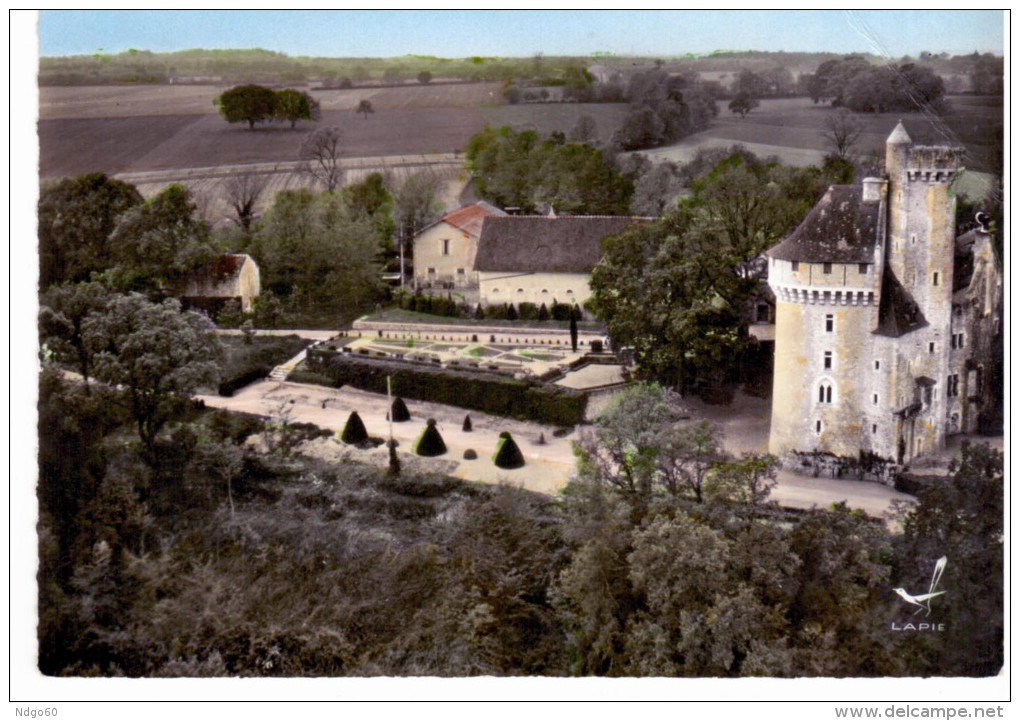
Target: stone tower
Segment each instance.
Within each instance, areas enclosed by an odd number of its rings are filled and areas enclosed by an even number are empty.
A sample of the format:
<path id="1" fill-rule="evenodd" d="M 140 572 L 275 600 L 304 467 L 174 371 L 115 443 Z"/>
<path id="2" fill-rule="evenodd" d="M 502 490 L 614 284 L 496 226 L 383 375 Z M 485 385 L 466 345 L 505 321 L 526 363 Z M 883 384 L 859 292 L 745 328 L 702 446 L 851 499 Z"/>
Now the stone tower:
<path id="1" fill-rule="evenodd" d="M 793 453 L 819 451 L 853 459 L 866 452 L 898 462 L 944 446 L 945 399 L 936 390 L 949 371 L 949 339 L 952 314 L 955 200 L 947 189 L 957 169 L 959 152 L 956 148 L 915 146 L 900 123 L 887 140 L 887 178 L 866 178 L 861 185 L 832 186 L 794 231 L 769 252 L 769 283 L 776 296 L 776 347 L 770 453 L 787 458 Z"/>

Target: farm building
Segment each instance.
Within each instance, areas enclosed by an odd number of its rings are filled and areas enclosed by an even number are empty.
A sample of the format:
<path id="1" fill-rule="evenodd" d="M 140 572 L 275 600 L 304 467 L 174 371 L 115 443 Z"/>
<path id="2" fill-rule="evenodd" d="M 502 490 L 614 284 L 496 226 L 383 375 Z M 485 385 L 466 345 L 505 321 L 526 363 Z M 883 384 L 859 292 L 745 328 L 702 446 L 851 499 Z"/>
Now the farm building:
<path id="1" fill-rule="evenodd" d="M 525 302 L 550 305 L 555 302 L 582 305 L 592 295 L 589 283 L 590 271 L 602 258 L 601 242 L 604 237 L 620 233 L 631 224 L 649 222 L 651 218 L 616 216 L 507 216 L 486 218 L 483 223 L 474 268 L 478 275 L 480 302 L 484 305 Z"/>
<path id="2" fill-rule="evenodd" d="M 473 268 L 483 221 L 487 217 L 506 216 L 505 212 L 490 204 L 483 201 L 459 208 L 446 214 L 432 224 L 423 229 L 414 239 L 414 254 L 415 262 L 414 281 L 416 289 L 442 288 L 447 289 L 474 289 L 478 287 L 478 277 Z"/>
<path id="3" fill-rule="evenodd" d="M 769 252 L 768 282 L 776 297 L 775 357 L 770 451 L 777 456 L 817 452 L 853 459 L 874 456 L 896 465 L 944 448 L 948 434 L 977 431 L 1001 392 L 991 383 L 997 347 L 1001 347 L 1002 277 L 995 260 L 990 234 L 983 225 L 957 238 L 955 234 L 955 198 L 948 188 L 958 171 L 961 148 L 915 145 L 900 123 L 886 142 L 886 178 L 866 178 L 860 186 L 832 186 L 793 232 Z"/>
<path id="4" fill-rule="evenodd" d="M 260 295 L 260 281 L 258 265 L 248 254 L 225 254 L 219 256 L 214 263 L 198 271 L 186 286 L 181 298 L 188 307 L 204 310 L 214 316 L 230 300 L 238 301 L 243 312 L 251 312 L 253 301 Z"/>

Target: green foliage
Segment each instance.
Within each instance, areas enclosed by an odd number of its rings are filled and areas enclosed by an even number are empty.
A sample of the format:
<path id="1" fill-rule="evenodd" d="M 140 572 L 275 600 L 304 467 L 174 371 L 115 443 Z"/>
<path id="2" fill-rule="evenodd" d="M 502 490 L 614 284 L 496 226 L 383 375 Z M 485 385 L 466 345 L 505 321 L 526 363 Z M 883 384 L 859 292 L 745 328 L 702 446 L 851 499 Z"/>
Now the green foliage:
<path id="1" fill-rule="evenodd" d="M 124 401 L 134 419 L 149 462 L 155 462 L 157 435 L 164 426 L 179 417 L 191 393 L 215 379 L 218 346 L 196 315 L 182 312 L 176 300 L 155 304 L 136 294 L 114 297 L 103 311 L 89 316 L 83 324 L 84 343 L 95 350 L 93 357 L 94 378 L 115 387 L 123 388 Z"/>
<path id="2" fill-rule="evenodd" d="M 313 369 L 330 376 L 334 385 L 348 385 L 373 392 L 386 393 L 386 375 L 392 375 L 394 385 L 406 397 L 458 406 L 463 408 L 563 426 L 574 425 L 582 419 L 587 401 L 586 394 L 556 386 L 548 386 L 534 381 L 478 372 L 458 371 L 377 360 L 365 361 L 340 355 L 329 357 L 312 352 L 308 360 Z"/>
<path id="3" fill-rule="evenodd" d="M 176 294 L 181 291 L 191 275 L 200 268 L 213 262 L 218 254 L 208 223 L 199 217 L 191 192 L 180 184 L 171 184 L 151 198 L 121 215 L 109 240 L 113 253 L 114 266 L 107 275 L 107 281 L 119 291 L 163 291 Z"/>
<path id="4" fill-rule="evenodd" d="M 816 103 L 831 100 L 833 106 L 844 106 L 858 112 L 885 112 L 898 111 L 919 112 L 942 111 L 945 82 L 929 67 L 913 63 L 882 65 L 873 65 L 859 55 L 851 55 L 840 59 L 827 60 L 819 65 L 814 74 L 805 80 L 807 92 Z"/>
<path id="5" fill-rule="evenodd" d="M 94 273 L 102 273 L 113 265 L 114 249 L 109 240 L 119 218 L 127 211 L 143 202 L 142 196 L 133 185 L 109 178 L 102 172 L 42 182 L 38 202 L 39 284 L 42 289 L 65 282 L 81 282 L 89 280 Z"/>
<path id="6" fill-rule="evenodd" d="M 228 123 L 247 122 L 250 129 L 254 129 L 255 123 L 261 123 L 273 118 L 275 112 L 276 94 L 273 90 L 259 85 L 250 84 L 233 87 L 213 100 Z"/>
<path id="7" fill-rule="evenodd" d="M 559 212 L 599 215 L 619 215 L 627 213 L 633 188 L 612 166 L 601 151 L 586 145 L 568 143 L 559 145 L 551 140 L 540 141 L 535 131 L 516 132 L 505 126 L 496 131 L 487 130 L 477 134 L 470 139 L 464 151 L 478 194 L 501 207 L 519 207 L 532 212 L 542 202 L 550 203 Z"/>
<path id="8" fill-rule="evenodd" d="M 368 436 L 367 431 L 362 420 L 356 411 L 352 411 L 345 425 L 341 435 L 341 439 L 344 443 L 356 445 L 368 441 Z"/>
<path id="9" fill-rule="evenodd" d="M 498 467 L 508 469 L 515 469 L 525 466 L 525 460 L 519 448 L 509 432 L 502 432 L 499 436 L 496 448 L 492 457 L 493 463 Z"/>
<path id="10" fill-rule="evenodd" d="M 319 116 L 319 103 L 306 92 L 300 92 L 289 88 L 283 90 L 275 91 L 272 110 L 273 118 L 289 122 L 291 127 L 294 128 L 298 120 L 316 120 Z"/>
<path id="11" fill-rule="evenodd" d="M 613 137 L 614 144 L 625 150 L 636 150 L 675 142 L 692 133 L 704 129 L 718 113 L 715 99 L 695 73 L 672 75 L 657 69 L 631 75 L 627 96 L 633 110 Z"/>
<path id="12" fill-rule="evenodd" d="M 392 420 L 394 422 L 406 422 L 410 420 L 411 416 L 404 400 L 398 396 L 393 401 L 391 406 L 390 413 L 387 418 Z"/>
<path id="13" fill-rule="evenodd" d="M 605 259 L 592 272 L 590 309 L 606 323 L 615 347 L 634 346 L 639 369 L 647 376 L 690 391 L 698 381 L 722 382 L 738 366 L 746 340 L 742 331 L 748 299 L 759 283 L 754 272 L 754 261 L 805 213 L 818 197 L 822 177 L 816 169 L 797 169 L 759 162 L 753 155 L 734 153 L 691 182 L 695 194 L 655 223 L 633 227 L 604 241 Z"/>
<path id="14" fill-rule="evenodd" d="M 425 457 L 433 457 L 442 455 L 446 453 L 447 449 L 434 419 L 428 419 L 426 426 L 412 444 L 411 448 L 411 452 L 417 455 Z"/>
<path id="15" fill-rule="evenodd" d="M 279 301 L 278 314 L 329 316 L 334 319 L 355 317 L 375 299 L 379 284 L 378 235 L 367 217 L 351 217 L 341 195 L 328 193 L 313 195 L 306 189 L 279 192 L 254 235 L 250 251 L 259 264 L 263 288 L 272 292 L 271 296 L 261 298 L 256 310 L 255 323 L 263 328 L 261 315 L 267 315 L 269 304 Z"/>
<path id="16" fill-rule="evenodd" d="M 752 110 L 760 105 L 760 103 L 757 98 L 745 92 L 740 92 L 729 102 L 728 109 L 735 114 L 740 114 L 743 118 Z"/>

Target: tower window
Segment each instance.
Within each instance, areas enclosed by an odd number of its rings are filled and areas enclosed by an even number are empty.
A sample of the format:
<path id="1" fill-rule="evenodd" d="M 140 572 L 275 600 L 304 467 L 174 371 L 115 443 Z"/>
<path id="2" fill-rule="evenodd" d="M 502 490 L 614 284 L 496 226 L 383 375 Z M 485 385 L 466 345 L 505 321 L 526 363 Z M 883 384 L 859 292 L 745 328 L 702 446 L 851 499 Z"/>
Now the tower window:
<path id="1" fill-rule="evenodd" d="M 939 273 L 934 271 L 933 276 L 933 286 L 938 286 L 939 284 Z"/>
<path id="2" fill-rule="evenodd" d="M 821 420 L 817 420 L 815 428 L 816 428 L 816 433 L 821 433 L 822 425 L 822 424 Z"/>
<path id="3" fill-rule="evenodd" d="M 930 354 L 934 354 L 935 352 L 935 345 L 937 345 L 933 342 L 930 342 L 928 348 Z"/>
<path id="4" fill-rule="evenodd" d="M 834 326 L 834 317 L 831 313 L 825 316 L 825 328 L 826 332 L 833 332 Z"/>
<path id="5" fill-rule="evenodd" d="M 828 383 L 824 383 L 819 386 L 819 403 L 823 403 L 832 404 L 832 386 Z"/>
<path id="6" fill-rule="evenodd" d="M 823 273 L 826 274 L 831 274 L 832 268 L 832 263 L 828 262 L 824 263 L 823 264 Z"/>
<path id="7" fill-rule="evenodd" d="M 464 275 L 465 273 L 465 269 L 463 268 L 458 268 L 457 270 L 457 274 L 460 275 Z"/>
<path id="8" fill-rule="evenodd" d="M 792 271 L 794 272 L 798 272 L 799 270 L 799 261 L 792 261 Z"/>
<path id="9" fill-rule="evenodd" d="M 880 368 L 880 362 L 879 360 L 875 360 L 874 363 L 874 368 L 875 370 L 879 370 Z"/>
<path id="10" fill-rule="evenodd" d="M 823 365 L 824 369 L 831 369 L 832 367 L 833 353 L 830 351 L 824 351 L 824 358 Z"/>
<path id="11" fill-rule="evenodd" d="M 877 405 L 879 400 L 879 397 L 877 393 L 876 393 L 874 394 L 873 395 L 873 404 Z"/>
<path id="12" fill-rule="evenodd" d="M 872 424 L 872 433 L 875 434 L 877 433 L 877 424 Z"/>
<path id="13" fill-rule="evenodd" d="M 868 270 L 868 264 L 866 263 L 859 263 L 858 266 L 859 274 L 863 274 L 861 275 L 867 274 Z"/>

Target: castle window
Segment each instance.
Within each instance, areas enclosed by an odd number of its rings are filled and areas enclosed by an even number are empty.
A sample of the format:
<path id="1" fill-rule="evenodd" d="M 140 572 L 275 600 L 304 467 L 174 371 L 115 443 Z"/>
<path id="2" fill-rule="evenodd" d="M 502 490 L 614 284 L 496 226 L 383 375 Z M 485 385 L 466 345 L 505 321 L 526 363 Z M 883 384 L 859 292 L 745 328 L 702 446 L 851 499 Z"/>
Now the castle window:
<path id="1" fill-rule="evenodd" d="M 931 386 L 924 388 L 924 404 L 927 406 L 931 405 L 933 397 L 933 388 Z"/>
<path id="2" fill-rule="evenodd" d="M 875 370 L 879 370 L 880 368 L 880 362 L 879 360 L 875 360 L 874 363 L 874 368 Z"/>
<path id="3" fill-rule="evenodd" d="M 934 271 L 933 276 L 933 286 L 938 286 L 939 284 L 939 273 Z"/>
<path id="4" fill-rule="evenodd" d="M 911 242 L 911 244 L 916 244 L 916 238 L 917 238 L 916 234 L 911 234 L 910 238 Z"/>
<path id="5" fill-rule="evenodd" d="M 427 272 L 429 275 L 435 275 L 436 273 L 436 269 L 434 268 L 429 268 L 428 267 Z"/>
<path id="6" fill-rule="evenodd" d="M 832 268 L 832 263 L 828 262 L 824 262 L 826 263 L 823 263 L 823 274 L 831 274 Z"/>
<path id="7" fill-rule="evenodd" d="M 492 293 L 494 293 L 494 294 L 499 292 L 499 288 L 493 288 Z"/>
<path id="8" fill-rule="evenodd" d="M 964 333 L 960 333 L 956 335 L 958 335 L 957 346 L 959 348 L 963 348 L 964 346 Z"/>
<path id="9" fill-rule="evenodd" d="M 877 433 L 877 424 L 872 424 L 872 433 L 875 434 Z"/>
<path id="10" fill-rule="evenodd" d="M 572 289 L 568 289 L 566 292 L 567 295 L 572 295 L 573 293 Z"/>
<path id="11" fill-rule="evenodd" d="M 879 397 L 877 393 L 876 393 L 874 394 L 873 395 L 873 404 L 877 405 L 879 400 Z"/>
<path id="12" fill-rule="evenodd" d="M 460 275 L 464 275 L 465 273 L 465 269 L 463 268 L 458 268 L 457 270 L 457 274 Z"/>
<path id="13" fill-rule="evenodd" d="M 867 274 L 868 270 L 868 264 L 866 263 L 859 263 L 858 266 L 859 274 L 863 274 L 861 275 Z"/>
<path id="14" fill-rule="evenodd" d="M 827 314 L 825 317 L 825 328 L 826 332 L 833 332 L 834 326 L 834 316 L 831 314 Z"/>
<path id="15" fill-rule="evenodd" d="M 822 429 L 822 424 L 821 420 L 817 420 L 815 425 L 816 433 L 820 434 Z"/>
<path id="16" fill-rule="evenodd" d="M 830 351 L 824 351 L 824 358 L 823 365 L 824 369 L 831 369 L 832 365 L 833 353 Z"/>
<path id="17" fill-rule="evenodd" d="M 822 383 L 819 387 L 819 403 L 832 404 L 832 385 L 829 383 Z"/>
<path id="18" fill-rule="evenodd" d="M 450 241 L 447 239 L 442 239 L 442 255 L 447 256 L 449 255 L 449 247 Z"/>
<path id="19" fill-rule="evenodd" d="M 517 293 L 523 293 L 524 291 L 524 289 L 522 288 L 518 288 L 517 291 Z"/>
<path id="20" fill-rule="evenodd" d="M 935 352 L 935 346 L 936 346 L 935 342 L 930 342 L 928 347 L 929 353 L 930 354 L 934 354 Z"/>
<path id="21" fill-rule="evenodd" d="M 792 271 L 794 272 L 798 272 L 799 270 L 799 261 L 792 261 Z"/>
<path id="22" fill-rule="evenodd" d="M 548 289 L 542 289 L 542 294 L 548 294 Z"/>

